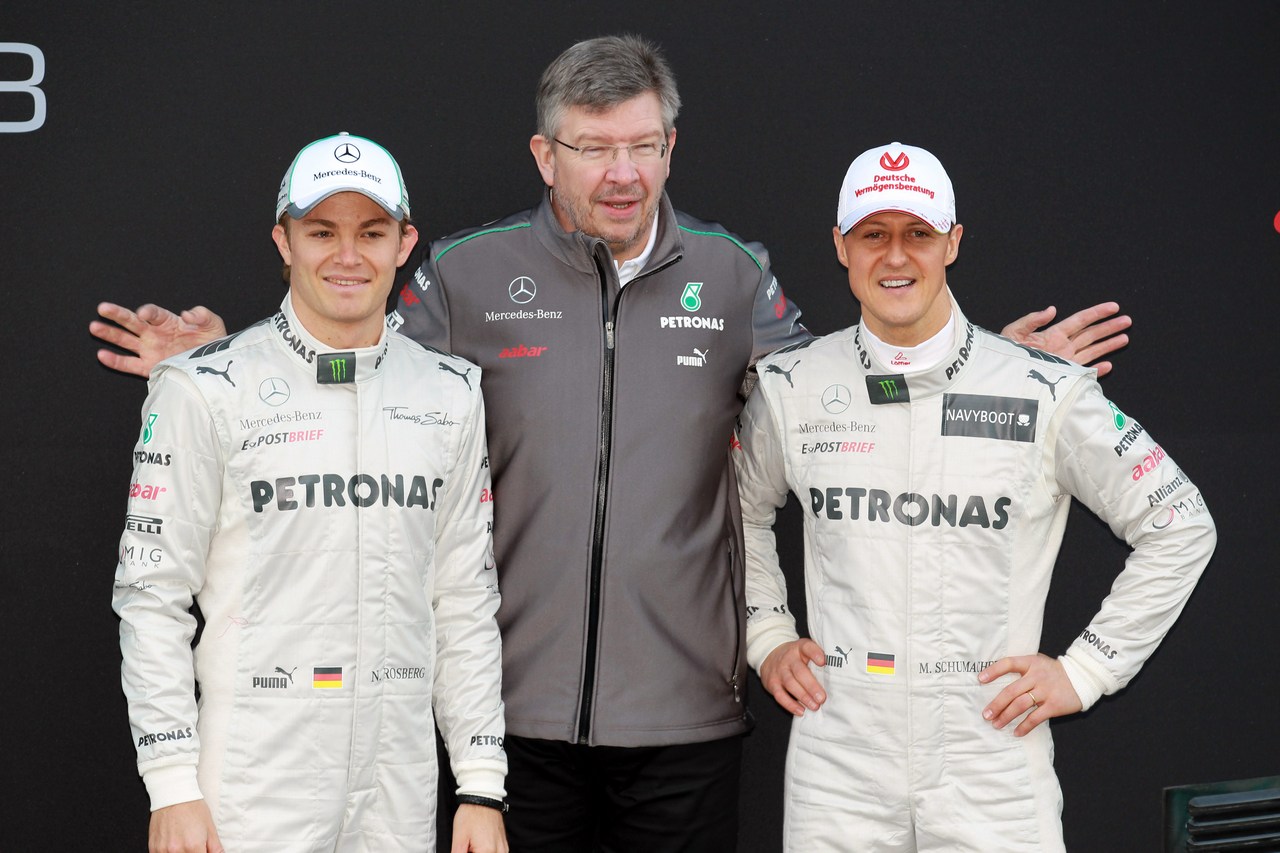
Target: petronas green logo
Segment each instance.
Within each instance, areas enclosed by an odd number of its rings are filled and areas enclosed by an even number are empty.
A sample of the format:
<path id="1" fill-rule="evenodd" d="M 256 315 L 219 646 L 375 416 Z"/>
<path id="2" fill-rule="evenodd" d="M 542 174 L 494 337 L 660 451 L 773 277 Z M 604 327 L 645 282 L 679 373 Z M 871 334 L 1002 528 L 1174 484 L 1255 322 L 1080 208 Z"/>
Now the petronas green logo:
<path id="1" fill-rule="evenodd" d="M 143 436 L 143 445 L 147 444 L 152 440 L 154 433 L 152 427 L 158 418 L 158 414 L 152 413 L 148 413 L 147 418 L 147 422 L 144 427 Z"/>
<path id="2" fill-rule="evenodd" d="M 703 286 L 703 282 L 690 282 L 686 284 L 681 300 L 682 307 L 687 311 L 691 312 L 695 312 L 699 310 L 702 304 L 699 293 Z"/>
<path id="3" fill-rule="evenodd" d="M 1114 427 L 1118 430 L 1123 430 L 1127 421 L 1126 417 L 1113 402 L 1108 401 L 1108 405 L 1112 411 Z"/>

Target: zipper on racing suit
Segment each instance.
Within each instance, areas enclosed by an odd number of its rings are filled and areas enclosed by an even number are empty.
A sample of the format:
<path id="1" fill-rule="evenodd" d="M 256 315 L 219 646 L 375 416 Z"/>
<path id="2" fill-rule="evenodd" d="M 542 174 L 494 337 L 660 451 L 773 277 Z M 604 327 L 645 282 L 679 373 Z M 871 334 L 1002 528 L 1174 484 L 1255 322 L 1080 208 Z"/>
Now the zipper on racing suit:
<path id="1" fill-rule="evenodd" d="M 611 453 L 614 385 L 615 328 L 621 289 L 611 306 L 607 263 L 611 263 L 603 244 L 598 244 L 593 254 L 601 289 L 601 306 L 605 345 L 601 395 L 601 411 L 596 495 L 588 594 L 587 632 L 577 742 L 583 744 L 589 743 L 598 651 L 600 593 L 603 565 L 609 467 Z M 606 252 L 605 261 L 600 258 L 601 250 Z"/>

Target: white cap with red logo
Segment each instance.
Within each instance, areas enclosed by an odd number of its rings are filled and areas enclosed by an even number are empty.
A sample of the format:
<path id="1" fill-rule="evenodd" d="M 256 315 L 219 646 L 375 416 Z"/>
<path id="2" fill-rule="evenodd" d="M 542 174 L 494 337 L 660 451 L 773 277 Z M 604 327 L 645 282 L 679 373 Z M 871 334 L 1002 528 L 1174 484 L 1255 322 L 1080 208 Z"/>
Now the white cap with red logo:
<path id="1" fill-rule="evenodd" d="M 915 216 L 940 233 L 947 233 L 955 223 L 955 197 L 951 182 L 940 162 L 933 154 L 921 148 L 895 143 L 870 149 L 857 157 L 848 168 L 840 193 L 837 216 L 839 231 L 843 234 L 868 217 L 878 212 L 895 211 Z"/>
<path id="2" fill-rule="evenodd" d="M 343 132 L 311 143 L 297 154 L 281 182 L 276 207 L 276 219 L 288 212 L 293 219 L 300 219 L 321 201 L 339 192 L 352 191 L 363 194 L 380 204 L 395 221 L 401 221 L 410 214 L 407 192 L 399 166 L 392 156 L 384 147 L 368 139 Z"/>

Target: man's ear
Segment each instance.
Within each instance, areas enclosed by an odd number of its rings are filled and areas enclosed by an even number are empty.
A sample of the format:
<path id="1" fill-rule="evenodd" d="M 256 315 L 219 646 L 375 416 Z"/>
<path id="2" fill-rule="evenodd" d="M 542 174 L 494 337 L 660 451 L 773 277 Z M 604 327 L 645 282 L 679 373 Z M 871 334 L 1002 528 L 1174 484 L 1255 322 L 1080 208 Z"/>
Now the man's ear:
<path id="1" fill-rule="evenodd" d="M 946 267 L 950 265 L 958 258 L 958 250 L 963 230 L 963 226 L 957 223 L 953 227 L 948 237 L 948 245 L 945 263 Z"/>
<path id="2" fill-rule="evenodd" d="M 848 268 L 849 264 L 844 241 L 844 236 L 840 231 L 838 226 L 833 226 L 832 232 L 838 259 L 842 266 Z"/>
<path id="3" fill-rule="evenodd" d="M 288 240 L 288 235 L 285 226 L 281 224 L 273 226 L 272 237 L 285 264 L 291 264 L 291 252 Z"/>
<path id="4" fill-rule="evenodd" d="M 415 226 L 410 225 L 405 228 L 405 233 L 401 235 L 400 240 L 401 241 L 396 263 L 397 268 L 403 266 L 419 239 L 419 234 Z"/>
<path id="5" fill-rule="evenodd" d="M 530 149 L 545 184 L 549 187 L 554 187 L 554 162 L 553 141 L 537 133 L 530 139 Z"/>

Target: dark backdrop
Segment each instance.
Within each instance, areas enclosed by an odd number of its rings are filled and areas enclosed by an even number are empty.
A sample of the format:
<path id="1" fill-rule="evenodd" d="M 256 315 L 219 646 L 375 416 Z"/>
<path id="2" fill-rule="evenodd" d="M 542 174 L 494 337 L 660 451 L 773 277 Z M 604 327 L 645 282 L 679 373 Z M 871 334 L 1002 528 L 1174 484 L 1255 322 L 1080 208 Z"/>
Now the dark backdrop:
<path id="1" fill-rule="evenodd" d="M 1068 845 L 1075 851 L 1139 851 L 1159 848 L 1162 786 L 1280 773 L 1276 720 L 1277 466 L 1271 443 L 1278 376 L 1272 342 L 1280 264 L 1279 4 L 723 3 L 371 3 L 166 4 L 8 1 L 0 7 L 0 41 L 33 45 L 44 54 L 46 122 L 33 132 L 0 132 L 0 265 L 7 307 L 0 351 L 6 386 L 2 640 L 8 663 L 1 849 L 143 849 L 147 814 L 118 683 L 117 624 L 108 602 L 144 383 L 99 368 L 86 327 L 99 300 L 214 305 L 235 329 L 272 311 L 282 295 L 270 232 L 276 187 L 291 155 L 305 142 L 342 129 L 376 138 L 400 157 L 426 238 L 490 220 L 535 202 L 541 185 L 527 151 L 537 73 L 575 39 L 631 29 L 666 46 L 685 101 L 669 189 L 678 206 L 769 245 L 779 277 L 816 332 L 831 332 L 856 318 L 830 243 L 837 191 L 849 159 L 865 148 L 895 140 L 931 148 L 948 167 L 958 191 L 964 250 L 949 279 L 971 318 L 991 327 L 1052 301 L 1065 312 L 1112 298 L 1135 317 L 1134 339 L 1103 386 L 1128 414 L 1142 421 L 1201 487 L 1220 527 L 1220 548 L 1183 617 L 1131 688 L 1080 717 L 1054 723 Z M 1099 522 L 1075 511 L 1050 597 L 1043 649 L 1058 654 L 1095 611 L 1126 551 Z M 759 723 L 746 745 L 742 851 L 777 850 L 787 721 L 755 683 L 752 704 Z M 0 48 L 0 123 L 31 118 L 31 61 Z M 799 519 L 792 510 L 780 526 L 785 558 L 799 570 Z"/>

